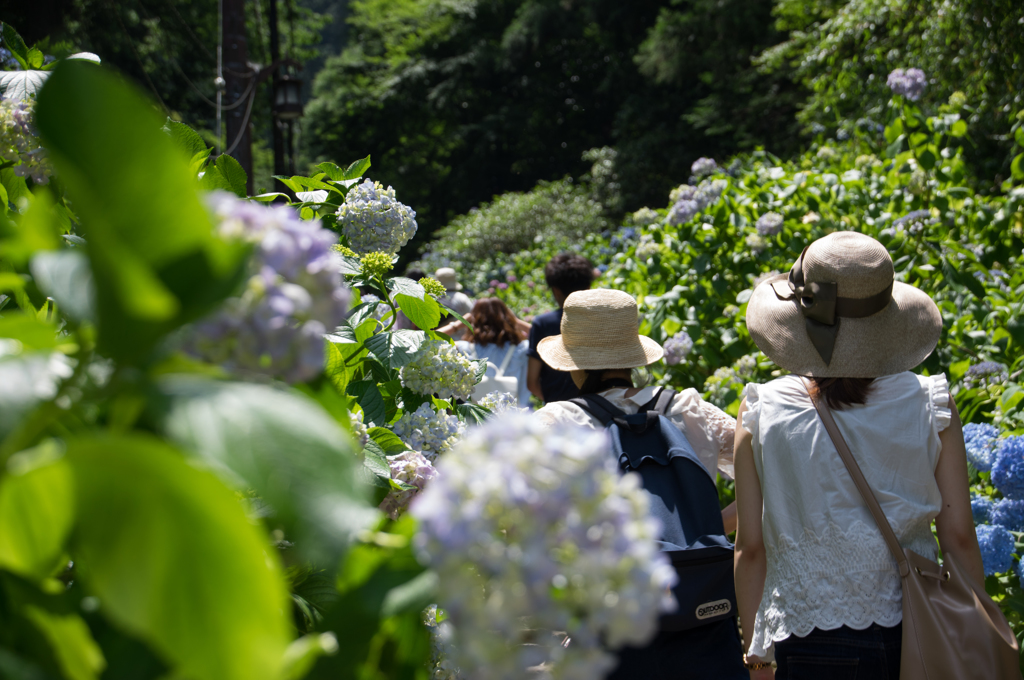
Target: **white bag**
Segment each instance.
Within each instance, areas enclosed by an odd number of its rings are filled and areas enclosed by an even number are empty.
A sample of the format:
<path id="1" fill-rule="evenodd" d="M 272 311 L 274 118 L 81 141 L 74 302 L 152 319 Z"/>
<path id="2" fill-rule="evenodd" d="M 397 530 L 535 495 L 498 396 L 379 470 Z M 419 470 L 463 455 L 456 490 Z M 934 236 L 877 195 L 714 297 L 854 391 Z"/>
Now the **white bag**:
<path id="1" fill-rule="evenodd" d="M 488 361 L 488 373 L 493 369 L 494 375 L 485 375 L 479 384 L 475 386 L 471 398 L 472 403 L 477 403 L 488 394 L 496 391 L 510 394 L 517 402 L 518 386 L 518 379 L 513 376 L 505 376 L 504 374 L 509 364 L 517 346 L 511 343 L 500 367 Z M 472 344 L 474 358 L 476 358 L 476 345 Z"/>

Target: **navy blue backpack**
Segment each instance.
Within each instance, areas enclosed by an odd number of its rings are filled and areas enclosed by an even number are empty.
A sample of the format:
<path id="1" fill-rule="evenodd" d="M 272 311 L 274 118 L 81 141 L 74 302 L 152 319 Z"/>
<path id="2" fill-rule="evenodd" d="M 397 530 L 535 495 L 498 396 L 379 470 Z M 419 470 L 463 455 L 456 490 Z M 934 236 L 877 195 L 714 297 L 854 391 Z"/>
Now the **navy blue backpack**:
<path id="1" fill-rule="evenodd" d="M 596 393 L 585 395 L 570 400 L 603 423 L 610 433 L 614 452 L 623 471 L 634 471 L 640 474 L 643 486 L 651 495 L 651 512 L 662 521 L 661 549 L 666 553 L 678 573 L 679 582 L 672 590 L 679 606 L 676 612 L 661 616 L 660 631 L 681 631 L 735 616 L 736 610 L 733 570 L 734 547 L 725 535 L 715 479 L 702 463 L 683 434 L 664 414 L 676 395 L 674 391 L 663 388 L 635 414 L 627 414 Z"/>

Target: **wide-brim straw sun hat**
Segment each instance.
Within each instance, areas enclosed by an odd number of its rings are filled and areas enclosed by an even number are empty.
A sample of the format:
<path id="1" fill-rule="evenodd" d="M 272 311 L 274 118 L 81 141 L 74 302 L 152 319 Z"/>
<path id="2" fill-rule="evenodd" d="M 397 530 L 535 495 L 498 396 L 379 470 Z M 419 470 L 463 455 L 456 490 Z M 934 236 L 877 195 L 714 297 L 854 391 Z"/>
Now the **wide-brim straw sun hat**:
<path id="1" fill-rule="evenodd" d="M 560 329 L 562 334 L 544 338 L 538 343 L 537 350 L 543 360 L 551 367 L 563 371 L 637 368 L 658 361 L 664 354 L 662 347 L 655 341 L 638 333 L 639 319 L 637 304 L 633 297 L 621 291 L 605 289 L 592 289 L 572 293 L 565 299 Z"/>
<path id="2" fill-rule="evenodd" d="M 438 269 L 435 273 L 435 279 L 439 281 L 448 291 L 457 290 L 455 291 L 462 290 L 463 286 L 457 280 L 457 272 L 452 268 L 448 267 L 444 267 Z"/>
<path id="3" fill-rule="evenodd" d="M 894 280 L 894 268 L 890 255 L 881 243 L 862 233 L 842 231 L 830 234 L 811 243 L 803 252 L 789 273 L 770 278 L 756 287 L 749 301 L 746 316 L 748 330 L 758 347 L 779 366 L 795 374 L 812 377 L 874 378 L 903 372 L 918 366 L 935 348 L 941 333 L 942 321 L 938 308 L 928 295 L 911 286 Z"/>

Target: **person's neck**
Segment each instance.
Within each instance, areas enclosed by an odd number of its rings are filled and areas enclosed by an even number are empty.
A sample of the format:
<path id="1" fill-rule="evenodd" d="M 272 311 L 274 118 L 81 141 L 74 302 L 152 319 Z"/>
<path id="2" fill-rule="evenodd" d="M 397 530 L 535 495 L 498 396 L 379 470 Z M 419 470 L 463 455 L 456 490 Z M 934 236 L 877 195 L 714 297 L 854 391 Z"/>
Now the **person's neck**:
<path id="1" fill-rule="evenodd" d="M 632 384 L 632 369 L 610 369 L 602 372 L 601 379 L 605 381 L 616 379 L 624 380 Z M 639 392 L 641 388 L 632 387 L 627 388 L 624 396 L 628 398 L 633 396 Z"/>

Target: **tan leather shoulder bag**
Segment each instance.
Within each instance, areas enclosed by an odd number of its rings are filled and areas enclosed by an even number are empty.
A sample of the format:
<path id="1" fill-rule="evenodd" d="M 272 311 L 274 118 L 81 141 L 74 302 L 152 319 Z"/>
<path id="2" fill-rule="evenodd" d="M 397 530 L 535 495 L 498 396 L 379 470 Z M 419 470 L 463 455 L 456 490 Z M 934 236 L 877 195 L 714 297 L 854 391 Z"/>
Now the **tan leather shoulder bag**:
<path id="1" fill-rule="evenodd" d="M 999 680 L 1021 680 L 1018 643 L 1002 613 L 980 584 L 975 583 L 957 563 L 953 555 L 946 551 L 941 565 L 908 549 L 902 548 L 874 494 L 837 426 L 830 409 L 824 401 L 811 398 L 815 408 L 882 534 L 898 565 L 902 580 L 903 629 L 900 680 L 964 680 L 973 678 Z"/>

